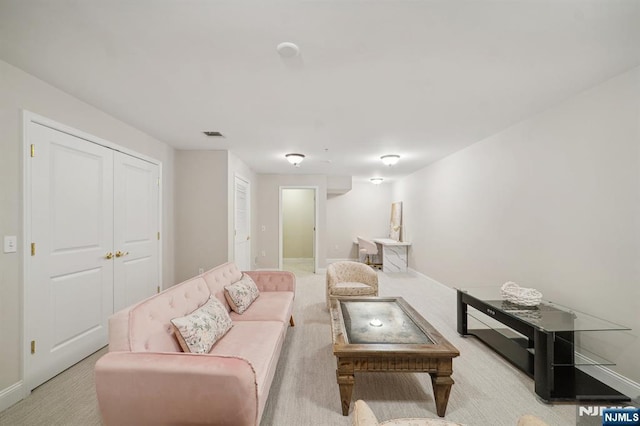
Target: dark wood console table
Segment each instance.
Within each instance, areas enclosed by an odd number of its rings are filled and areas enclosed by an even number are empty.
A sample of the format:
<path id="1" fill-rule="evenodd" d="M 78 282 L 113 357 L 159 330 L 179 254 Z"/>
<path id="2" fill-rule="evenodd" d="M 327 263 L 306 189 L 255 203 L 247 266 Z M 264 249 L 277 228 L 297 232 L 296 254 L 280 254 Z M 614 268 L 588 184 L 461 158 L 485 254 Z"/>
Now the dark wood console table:
<path id="1" fill-rule="evenodd" d="M 576 333 L 585 332 L 620 330 L 629 330 L 629 328 L 616 324 L 545 301 L 534 307 L 521 306 L 503 300 L 497 287 L 457 289 L 457 330 L 460 335 L 474 335 L 534 379 L 535 385 L 535 393 L 545 402 L 560 401 L 627 401 L 631 399 L 578 368 L 580 363 L 584 365 L 614 365 L 600 358 L 576 361 Z"/>

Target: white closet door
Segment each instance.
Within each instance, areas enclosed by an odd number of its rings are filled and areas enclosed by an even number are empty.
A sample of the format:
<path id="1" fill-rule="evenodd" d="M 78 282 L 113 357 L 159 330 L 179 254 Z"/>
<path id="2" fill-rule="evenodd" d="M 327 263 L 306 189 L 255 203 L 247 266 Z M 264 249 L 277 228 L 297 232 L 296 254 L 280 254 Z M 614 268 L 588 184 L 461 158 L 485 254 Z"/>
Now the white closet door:
<path id="1" fill-rule="evenodd" d="M 114 294 L 114 312 L 125 308 L 157 292 L 160 285 L 159 278 L 159 166 L 116 151 L 114 161 L 114 180 L 115 186 L 114 215 L 115 219 L 114 238 L 115 261 Z"/>
<path id="2" fill-rule="evenodd" d="M 251 259 L 250 226 L 251 222 L 250 195 L 250 183 L 238 176 L 235 176 L 234 205 L 235 230 L 234 247 L 234 261 L 240 270 L 251 270 Z"/>
<path id="3" fill-rule="evenodd" d="M 113 244 L 113 150 L 32 122 L 29 127 L 30 142 L 35 145 L 35 156 L 29 159 L 31 186 L 30 240 L 26 244 L 34 243 L 32 256 L 28 258 L 28 275 L 25 280 L 25 328 L 27 387 L 32 389 L 107 344 L 107 320 L 113 309 L 113 274 L 114 260 L 109 257 Z"/>

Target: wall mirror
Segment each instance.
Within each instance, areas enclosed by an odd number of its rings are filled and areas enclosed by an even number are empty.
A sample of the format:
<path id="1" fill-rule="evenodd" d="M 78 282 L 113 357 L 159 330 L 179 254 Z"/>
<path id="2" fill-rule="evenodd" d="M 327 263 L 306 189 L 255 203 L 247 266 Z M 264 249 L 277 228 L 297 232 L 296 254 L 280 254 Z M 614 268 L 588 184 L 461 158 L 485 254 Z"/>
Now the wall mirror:
<path id="1" fill-rule="evenodd" d="M 402 202 L 394 202 L 391 206 L 390 230 L 389 234 L 389 238 L 398 241 L 402 241 Z"/>

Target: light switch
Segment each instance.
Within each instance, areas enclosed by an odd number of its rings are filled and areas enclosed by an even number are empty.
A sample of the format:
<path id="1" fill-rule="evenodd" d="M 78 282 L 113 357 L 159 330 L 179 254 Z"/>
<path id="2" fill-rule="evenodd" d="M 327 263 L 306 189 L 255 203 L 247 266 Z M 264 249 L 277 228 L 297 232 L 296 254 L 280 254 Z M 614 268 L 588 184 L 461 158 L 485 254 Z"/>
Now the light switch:
<path id="1" fill-rule="evenodd" d="M 17 237 L 15 236 L 4 236 L 4 252 L 7 253 L 12 253 L 17 251 Z"/>

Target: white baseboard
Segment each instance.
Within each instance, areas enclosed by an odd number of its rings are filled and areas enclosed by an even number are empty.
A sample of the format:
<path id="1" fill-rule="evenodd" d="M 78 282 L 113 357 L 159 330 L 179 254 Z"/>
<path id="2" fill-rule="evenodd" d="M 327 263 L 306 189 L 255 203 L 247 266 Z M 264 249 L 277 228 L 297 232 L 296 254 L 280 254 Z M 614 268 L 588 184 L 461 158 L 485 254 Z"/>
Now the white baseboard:
<path id="1" fill-rule="evenodd" d="M 10 407 L 24 398 L 23 382 L 20 381 L 0 391 L 0 412 Z"/>
<path id="2" fill-rule="evenodd" d="M 625 377 L 605 366 L 599 365 L 592 365 L 597 363 L 582 354 L 576 352 L 575 355 L 577 360 L 581 361 L 582 364 L 592 364 L 577 367 L 581 370 L 589 374 L 603 383 L 630 397 L 633 401 L 640 399 L 640 384 L 637 383 Z M 444 284 L 437 281 L 426 275 L 409 267 L 408 272 L 417 277 L 452 290 L 454 289 Z"/>

